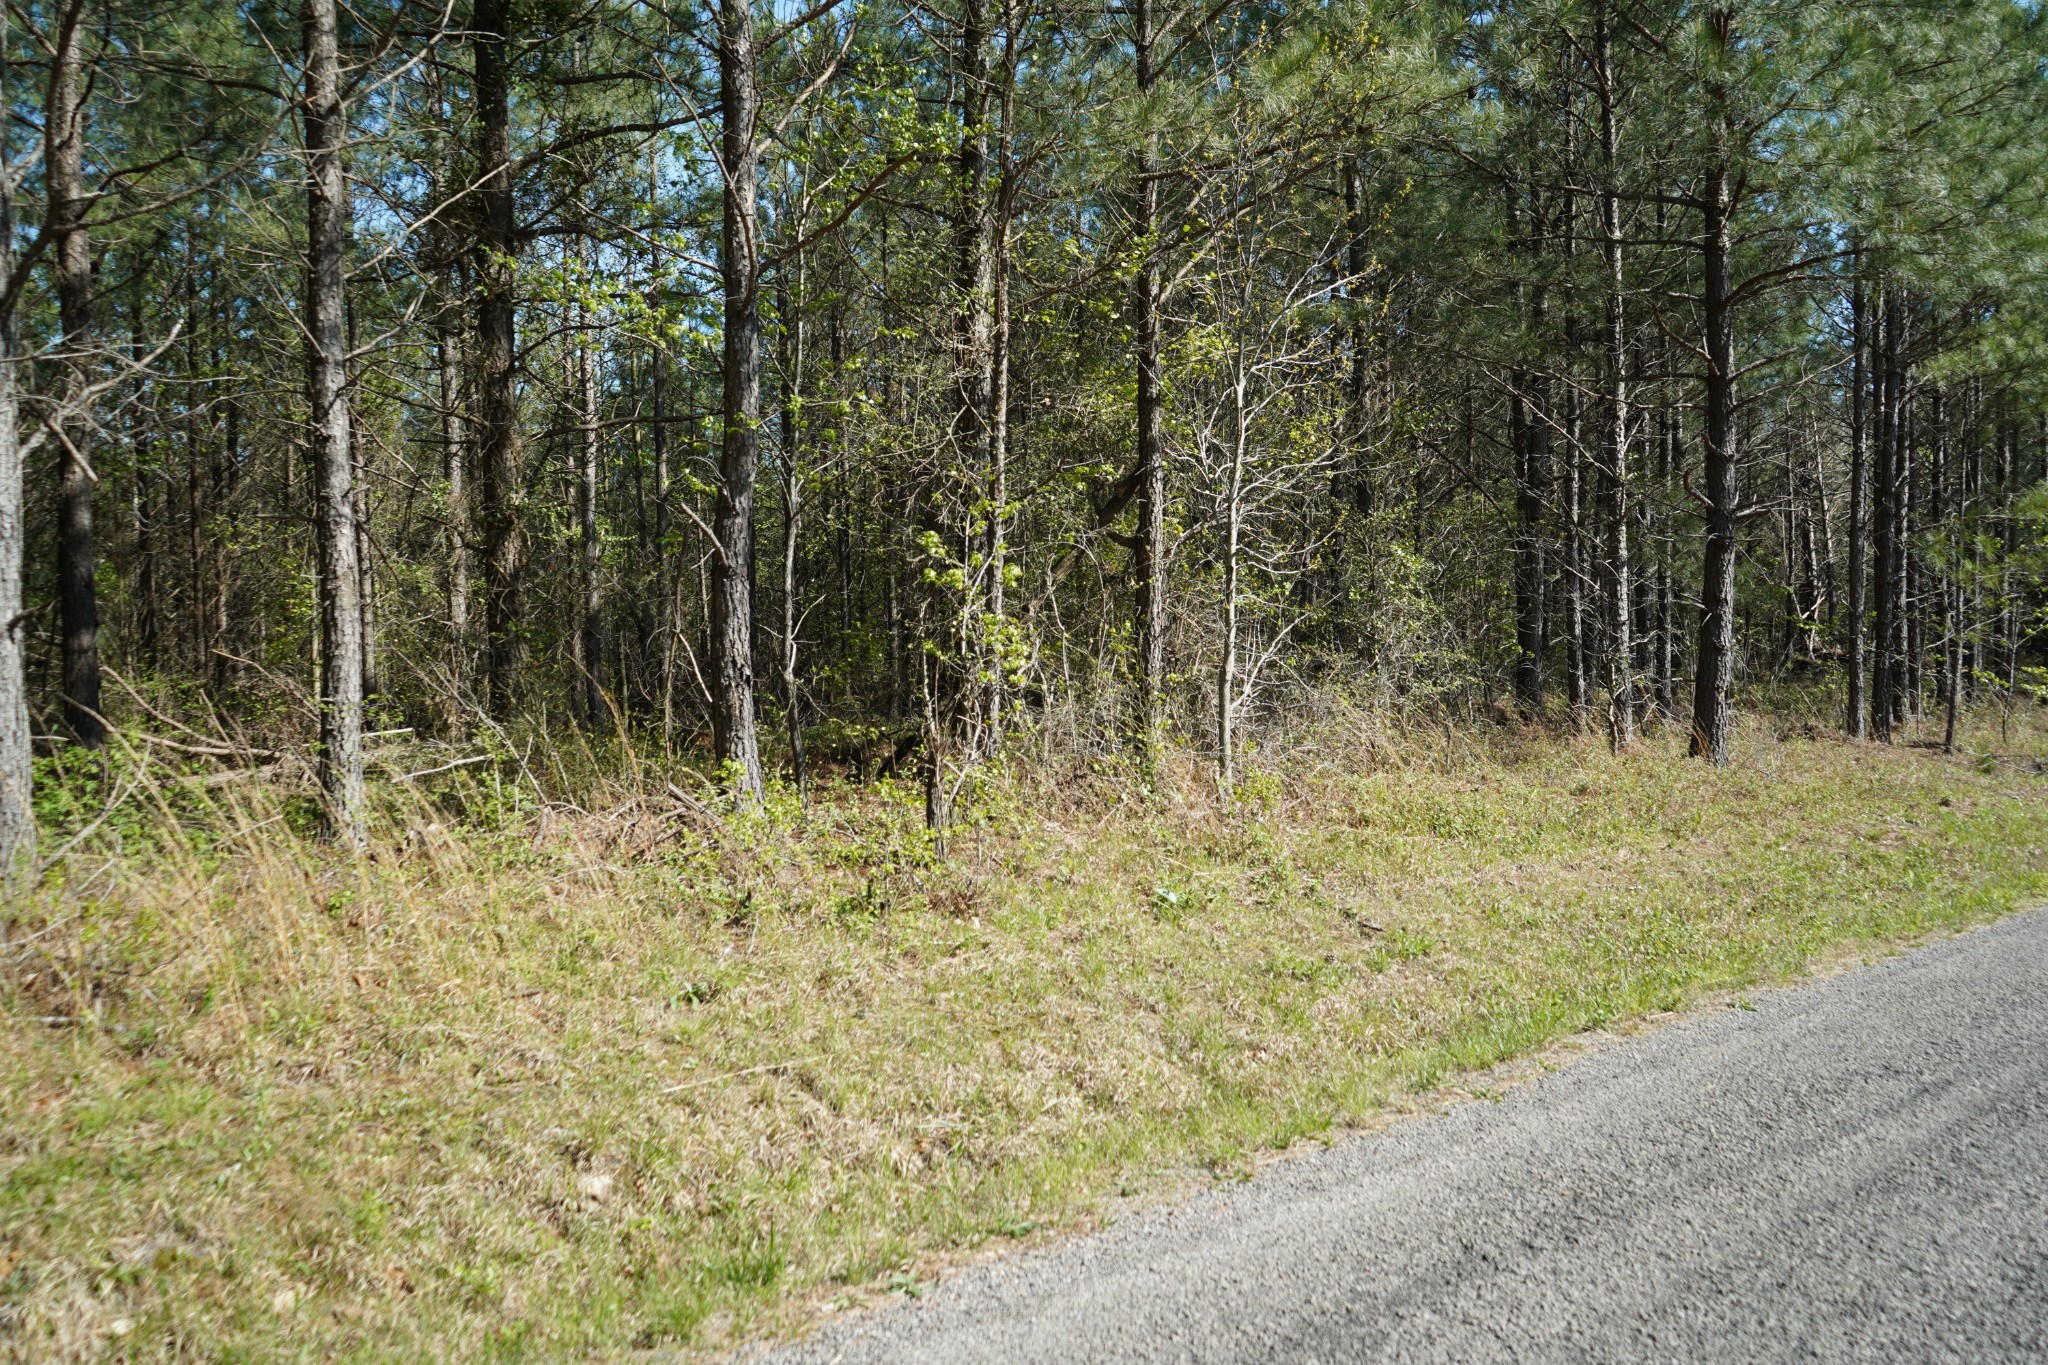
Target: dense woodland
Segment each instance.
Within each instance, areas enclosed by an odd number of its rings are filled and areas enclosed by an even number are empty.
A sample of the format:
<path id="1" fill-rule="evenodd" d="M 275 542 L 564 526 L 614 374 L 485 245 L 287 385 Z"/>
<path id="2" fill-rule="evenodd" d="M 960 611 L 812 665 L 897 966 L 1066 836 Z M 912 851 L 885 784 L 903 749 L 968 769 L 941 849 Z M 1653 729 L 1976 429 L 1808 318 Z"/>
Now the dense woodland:
<path id="1" fill-rule="evenodd" d="M 1626 746 L 1654 725 L 1685 725 L 1700 759 L 1727 760 L 1734 703 L 1776 681 L 1809 683 L 1849 733 L 1884 740 L 1973 704 L 2032 704 L 2045 685 L 2048 33 L 2034 4 L 1847 0 L 1537 0 L 1497 5 L 858 0 L 669 7 L 618 0 L 304 0 L 303 7 L 26 0 L 5 10 L 0 350 L 0 856 L 30 847 L 37 766 L 127 732 L 173 756 L 207 753 L 210 736 L 313 757 L 333 832 L 363 837 L 366 733 L 404 729 L 492 748 L 569 732 L 701 760 L 742 804 L 773 783 L 916 774 L 941 837 L 981 765 L 1022 741 L 1155 764 L 1169 746 L 1212 762 L 1225 797 L 1268 726 L 1328 699 L 1547 718 Z"/>

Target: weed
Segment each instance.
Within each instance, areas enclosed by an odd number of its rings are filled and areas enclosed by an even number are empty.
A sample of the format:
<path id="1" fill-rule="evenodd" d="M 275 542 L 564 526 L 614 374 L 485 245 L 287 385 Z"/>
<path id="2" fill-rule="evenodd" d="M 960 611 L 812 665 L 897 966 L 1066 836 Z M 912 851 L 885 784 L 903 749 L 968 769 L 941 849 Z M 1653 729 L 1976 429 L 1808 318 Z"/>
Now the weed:
<path id="1" fill-rule="evenodd" d="M 815 784 L 807 805 L 783 791 L 747 817 L 648 787 L 605 786 L 603 748 L 575 793 L 542 792 L 507 746 L 500 768 L 455 770 L 415 796 L 379 789 L 385 825 L 369 859 L 344 862 L 279 816 L 299 795 L 249 779 L 212 789 L 122 755 L 64 769 L 45 809 L 60 840 L 137 794 L 3 915 L 0 993 L 0 1359 L 232 1357 L 588 1359 L 640 1348 L 701 1350 L 795 1327 L 830 1286 L 920 1293 L 931 1266 L 988 1240 L 1071 1226 L 1121 1189 L 1140 1197 L 1180 1170 L 1238 1179 L 1259 1153 L 1373 1115 L 1394 1099 L 1582 1030 L 1782 977 L 1838 943 L 1902 939 L 1986 918 L 2048 892 L 2048 728 L 2020 715 L 1990 765 L 1925 749 L 1848 745 L 1751 725 L 1728 771 L 1685 762 L 1682 734 L 1655 735 L 1628 754 L 1501 729 L 1413 741 L 1305 735 L 1223 811 L 1194 763 L 1174 757 L 1142 801 L 1121 758 L 1062 768 L 992 764 L 948 865 L 934 862 L 911 783 Z"/>

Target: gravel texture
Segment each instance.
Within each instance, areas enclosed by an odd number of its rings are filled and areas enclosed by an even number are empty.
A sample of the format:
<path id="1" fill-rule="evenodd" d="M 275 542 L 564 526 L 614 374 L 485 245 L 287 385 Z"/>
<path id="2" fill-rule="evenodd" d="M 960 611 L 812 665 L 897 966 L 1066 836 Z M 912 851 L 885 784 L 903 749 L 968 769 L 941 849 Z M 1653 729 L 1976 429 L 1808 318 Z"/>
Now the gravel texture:
<path id="1" fill-rule="evenodd" d="M 1105 1232 L 982 1263 L 914 1299 L 835 1321 L 808 1341 L 752 1357 L 770 1363 L 1168 1362 L 1946 1360 L 2048 1360 L 2048 911 L 2035 911 L 1843 974 L 1753 998 L 1596 1051 L 1494 1103 L 1477 1102 L 1269 1167 L 1251 1181 L 1122 1221 Z"/>

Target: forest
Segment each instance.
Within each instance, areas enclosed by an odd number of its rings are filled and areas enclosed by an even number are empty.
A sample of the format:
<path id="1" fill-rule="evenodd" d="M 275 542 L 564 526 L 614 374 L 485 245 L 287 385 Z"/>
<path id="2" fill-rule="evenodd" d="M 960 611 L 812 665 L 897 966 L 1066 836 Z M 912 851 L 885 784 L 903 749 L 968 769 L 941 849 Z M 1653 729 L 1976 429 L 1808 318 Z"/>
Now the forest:
<path id="1" fill-rule="evenodd" d="M 1579 1036 L 1747 1002 L 1744 991 L 1998 917 L 2048 898 L 2048 24 L 2032 0 L 1323 0 L 1305 5 L 1167 0 L 242 0 L 10 0 L 0 19 L 0 1361 L 647 1359 L 744 1348 L 925 1287 L 967 1258 L 1069 1232 L 1401 1114 L 1499 1096 L 1493 1067 L 1547 1068 Z"/>
<path id="2" fill-rule="evenodd" d="M 914 774 L 939 842 L 986 761 L 1019 742 L 1155 765 L 1163 745 L 1201 754 L 1225 798 L 1261 736 L 1330 694 L 1454 714 L 1546 717 L 1627 748 L 1647 727 L 1682 725 L 1695 756 L 1726 762 L 1738 698 L 1789 682 L 1837 692 L 1830 723 L 1875 738 L 1985 702 L 2032 705 L 2042 692 L 2044 29 L 2034 6 L 1836 3 L 1218 6 L 1025 0 L 690 7 L 553 0 L 208 7 L 63 0 L 9 10 L 0 326 L 0 853 L 33 848 L 35 755 L 97 750 L 127 724 L 173 756 L 233 747 L 312 763 L 330 832 L 361 842 L 379 734 L 514 746 L 571 729 L 691 759 L 741 802 L 834 775 Z"/>

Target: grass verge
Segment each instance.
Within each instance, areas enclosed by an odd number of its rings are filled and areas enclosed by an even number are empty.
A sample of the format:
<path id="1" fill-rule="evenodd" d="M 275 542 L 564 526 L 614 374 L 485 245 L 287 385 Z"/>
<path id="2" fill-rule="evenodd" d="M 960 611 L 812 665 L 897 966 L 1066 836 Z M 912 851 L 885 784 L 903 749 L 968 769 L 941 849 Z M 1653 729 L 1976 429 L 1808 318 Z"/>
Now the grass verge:
<path id="1" fill-rule="evenodd" d="M 1449 731 L 1426 743 L 1328 735 L 1298 750 L 1226 817 L 1190 774 L 1143 802 L 1113 773 L 1047 765 L 993 774 L 947 864 L 930 859 L 908 790 L 832 788 L 743 819 L 620 788 L 605 808 L 546 806 L 456 772 L 438 824 L 416 806 L 365 862 L 346 866 L 294 835 L 289 804 L 245 793 L 197 818 L 156 788 L 151 821 L 110 827 L 7 913 L 0 957 L 0 1359 L 545 1359 L 714 1350 L 884 1290 L 914 1292 L 939 1263 L 997 1241 L 1076 1226 L 1117 1195 L 1156 1191 L 1191 1172 L 1236 1179 L 1260 1153 L 1370 1118 L 1400 1098 L 1584 1029 L 1683 1006 L 1704 993 L 1782 977 L 1845 943 L 1898 941 L 1988 918 L 2048 894 L 2048 727 L 1972 733 L 1976 757 L 1749 730 L 1734 768 L 1710 772 L 1664 735 L 1623 757 L 1531 732 Z"/>

